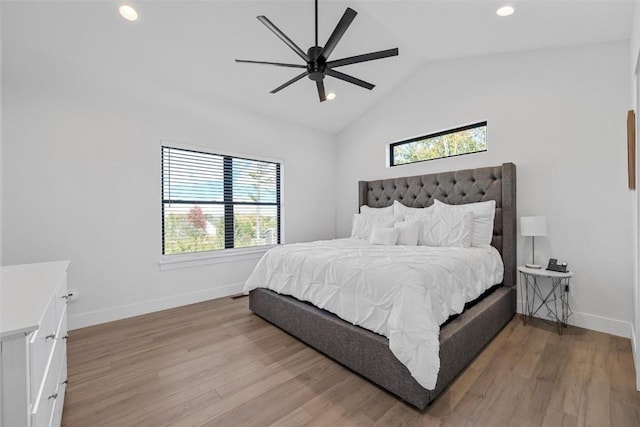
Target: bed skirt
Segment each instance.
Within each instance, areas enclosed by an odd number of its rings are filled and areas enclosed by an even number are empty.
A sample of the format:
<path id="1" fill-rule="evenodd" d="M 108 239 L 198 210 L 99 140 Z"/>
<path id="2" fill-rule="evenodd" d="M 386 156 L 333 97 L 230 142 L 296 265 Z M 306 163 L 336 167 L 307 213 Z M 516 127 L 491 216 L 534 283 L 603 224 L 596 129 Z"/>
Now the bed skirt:
<path id="1" fill-rule="evenodd" d="M 516 301 L 516 288 L 502 286 L 444 326 L 440 332 L 440 368 L 436 388 L 428 390 L 419 385 L 406 368 L 390 351 L 387 338 L 344 321 L 336 316 L 307 303 L 263 288 L 256 289 L 250 292 L 250 309 L 261 317 L 416 407 L 422 410 L 439 395 L 509 321 L 515 315 Z"/>

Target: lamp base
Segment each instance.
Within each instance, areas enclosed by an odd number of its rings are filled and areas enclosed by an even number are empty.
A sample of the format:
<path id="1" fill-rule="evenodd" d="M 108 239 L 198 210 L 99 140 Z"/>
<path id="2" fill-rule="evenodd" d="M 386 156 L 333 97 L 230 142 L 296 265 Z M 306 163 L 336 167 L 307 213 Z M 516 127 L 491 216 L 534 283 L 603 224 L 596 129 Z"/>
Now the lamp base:
<path id="1" fill-rule="evenodd" d="M 542 267 L 541 265 L 533 264 L 526 264 L 524 265 L 528 268 L 537 269 L 541 269 Z"/>

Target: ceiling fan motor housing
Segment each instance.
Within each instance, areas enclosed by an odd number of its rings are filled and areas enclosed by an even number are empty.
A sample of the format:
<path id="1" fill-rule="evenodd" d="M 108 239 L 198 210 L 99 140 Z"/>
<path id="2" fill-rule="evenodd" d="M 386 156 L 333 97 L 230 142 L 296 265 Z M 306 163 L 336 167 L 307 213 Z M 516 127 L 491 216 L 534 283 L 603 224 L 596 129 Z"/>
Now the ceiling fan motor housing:
<path id="1" fill-rule="evenodd" d="M 321 54 L 323 48 L 318 46 L 314 46 L 309 48 L 307 53 L 310 59 L 307 65 L 308 76 L 310 80 L 315 81 L 319 81 L 323 80 L 326 74 L 326 60 Z"/>

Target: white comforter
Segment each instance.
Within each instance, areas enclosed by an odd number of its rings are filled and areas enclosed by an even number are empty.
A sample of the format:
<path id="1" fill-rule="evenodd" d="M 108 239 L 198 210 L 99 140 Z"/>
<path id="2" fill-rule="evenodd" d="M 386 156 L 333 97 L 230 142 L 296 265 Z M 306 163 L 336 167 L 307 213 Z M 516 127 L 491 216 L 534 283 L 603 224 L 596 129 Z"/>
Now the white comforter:
<path id="1" fill-rule="evenodd" d="M 452 315 L 461 312 L 465 303 L 473 300 L 489 287 L 502 281 L 503 267 L 501 257 L 495 248 L 451 248 L 419 246 L 381 246 L 357 239 L 338 239 L 280 246 L 269 250 L 260 261 L 246 283 L 244 289 L 245 293 L 259 287 L 268 288 L 278 293 L 290 295 L 333 313 L 347 321 L 387 337 L 393 354 L 406 366 L 418 383 L 427 389 L 435 389 L 439 365 L 439 326 Z"/>

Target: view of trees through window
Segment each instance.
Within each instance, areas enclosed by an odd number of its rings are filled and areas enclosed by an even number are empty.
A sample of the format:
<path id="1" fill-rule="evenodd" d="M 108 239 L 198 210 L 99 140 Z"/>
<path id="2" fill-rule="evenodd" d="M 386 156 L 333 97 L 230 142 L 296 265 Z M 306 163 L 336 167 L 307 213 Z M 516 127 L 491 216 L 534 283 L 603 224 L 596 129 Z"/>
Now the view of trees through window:
<path id="1" fill-rule="evenodd" d="M 487 121 L 466 126 L 391 144 L 390 147 L 390 165 L 394 166 L 428 160 L 486 151 L 487 149 L 487 140 L 486 136 L 487 128 Z"/>
<path id="2" fill-rule="evenodd" d="M 206 251 L 225 249 L 225 222 L 224 215 L 220 213 L 204 213 L 213 211 L 194 204 L 185 212 L 184 208 L 173 208 L 165 210 L 165 255 L 182 253 Z M 277 222 L 275 209 L 261 208 L 261 214 L 244 212 L 234 215 L 234 232 L 233 239 L 235 248 L 277 244 Z"/>
<path id="3" fill-rule="evenodd" d="M 279 244 L 279 184 L 280 164 L 273 163 L 163 147 L 163 251 L 165 255 Z"/>

